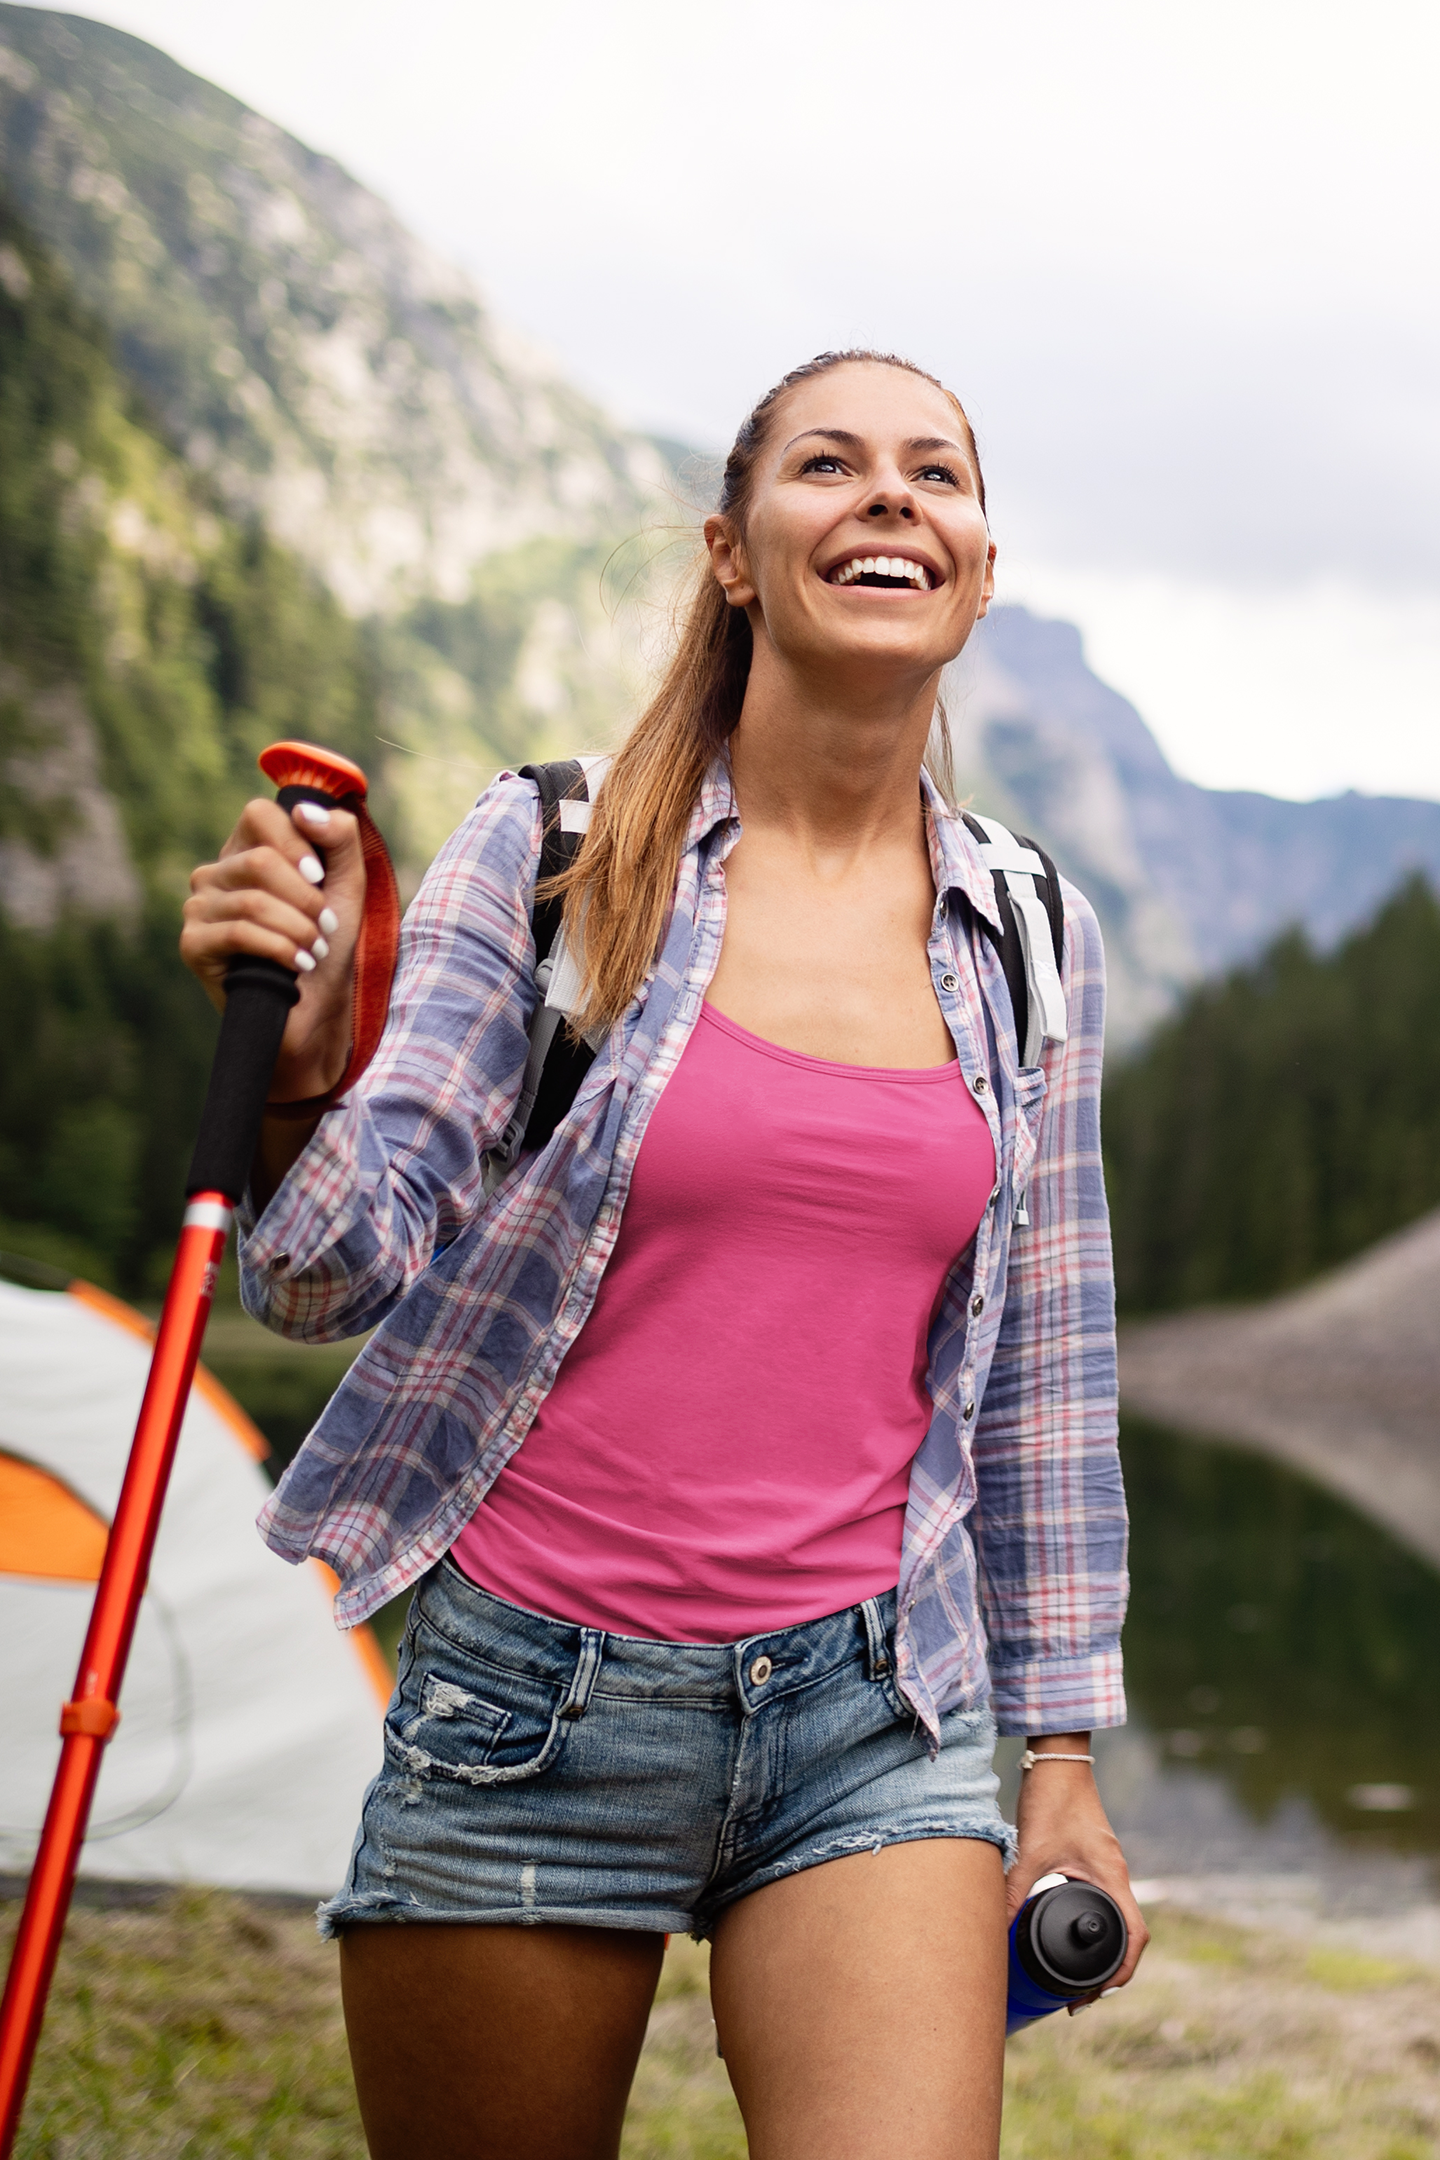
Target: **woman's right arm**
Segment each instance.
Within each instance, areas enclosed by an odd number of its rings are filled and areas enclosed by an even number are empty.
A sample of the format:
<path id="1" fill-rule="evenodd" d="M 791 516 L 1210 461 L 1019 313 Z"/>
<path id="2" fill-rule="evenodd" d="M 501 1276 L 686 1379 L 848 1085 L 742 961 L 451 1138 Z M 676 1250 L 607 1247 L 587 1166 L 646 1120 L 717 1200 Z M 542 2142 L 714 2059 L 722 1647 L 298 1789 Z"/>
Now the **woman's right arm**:
<path id="1" fill-rule="evenodd" d="M 532 786 L 508 777 L 493 785 L 437 856 L 406 916 L 386 1030 L 369 1070 L 315 1126 L 268 1119 L 249 1204 L 241 1210 L 242 1294 L 248 1310 L 277 1330 L 309 1341 L 331 1340 L 374 1325 L 401 1298 L 440 1246 L 450 1244 L 483 1205 L 483 1158 L 504 1132 L 522 1081 L 534 996 L 530 907 L 538 849 L 538 799 Z M 301 968 L 301 999 L 291 1016 L 273 1090 L 276 1099 L 314 1095 L 334 1085 L 348 1058 L 353 957 L 365 887 L 353 822 L 337 811 L 317 839 L 326 851 L 326 883 L 318 891 L 293 857 L 306 852 L 299 827 L 272 804 L 251 805 L 220 862 L 198 873 L 186 930 L 186 957 L 220 1002 L 227 953 L 259 950 L 292 966 L 333 893 L 336 926 L 313 968 Z"/>

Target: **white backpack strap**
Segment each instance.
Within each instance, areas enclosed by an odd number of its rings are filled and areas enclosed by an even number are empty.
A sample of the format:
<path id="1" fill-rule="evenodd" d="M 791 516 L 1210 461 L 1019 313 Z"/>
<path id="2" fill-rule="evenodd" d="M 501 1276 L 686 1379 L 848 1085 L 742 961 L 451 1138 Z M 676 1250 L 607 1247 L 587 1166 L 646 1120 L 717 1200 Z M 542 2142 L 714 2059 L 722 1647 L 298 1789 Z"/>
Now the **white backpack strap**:
<path id="1" fill-rule="evenodd" d="M 577 1018 L 583 1003 L 584 973 L 577 957 L 572 951 L 563 923 L 555 938 L 548 961 L 537 972 L 537 982 L 543 990 L 544 1009 L 569 1019 Z M 581 757 L 577 762 L 581 765 L 587 791 L 586 798 L 564 798 L 559 805 L 561 831 L 583 833 L 589 829 L 594 801 L 612 761 L 609 755 Z"/>
<path id="2" fill-rule="evenodd" d="M 1068 1023 L 1065 999 L 1054 952 L 1049 915 L 1036 889 L 1035 878 L 1046 874 L 1044 865 L 1035 850 L 1022 847 L 1009 830 L 997 821 L 977 814 L 975 819 L 987 836 L 979 848 L 991 873 L 1002 875 L 1015 912 L 1024 958 L 1028 1003 L 1027 1041 L 1020 1049 L 1021 1064 L 1030 1066 L 1038 1062 L 1044 1042 L 1060 1044 L 1067 1040 Z"/>

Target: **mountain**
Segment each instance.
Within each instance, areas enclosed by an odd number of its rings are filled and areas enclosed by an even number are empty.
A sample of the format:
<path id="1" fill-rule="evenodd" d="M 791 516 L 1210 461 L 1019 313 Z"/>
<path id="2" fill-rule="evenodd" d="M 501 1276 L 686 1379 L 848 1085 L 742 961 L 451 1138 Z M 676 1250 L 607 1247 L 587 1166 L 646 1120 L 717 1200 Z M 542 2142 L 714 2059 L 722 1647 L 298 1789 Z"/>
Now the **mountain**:
<path id="1" fill-rule="evenodd" d="M 135 37 L 78 16 L 0 6 L 0 179 L 36 235 L 68 266 L 81 299 L 108 324 L 119 361 L 191 464 L 210 473 L 231 507 L 259 512 L 274 536 L 313 563 L 352 613 L 395 612 L 418 595 L 463 599 L 477 561 L 542 535 L 594 540 L 638 518 L 665 476 L 655 448 L 618 428 L 492 318 L 468 280 L 415 241 L 384 204 L 337 165 Z"/>
<path id="2" fill-rule="evenodd" d="M 1037 618 L 1018 605 L 992 609 L 946 681 L 945 698 L 960 786 L 984 809 L 1037 838 L 1091 898 L 1104 926 L 1110 963 L 1113 1039 L 1122 1046 L 1136 1040 L 1169 1008 L 1185 984 L 1251 959 L 1281 930 L 1295 923 L 1325 947 L 1362 922 L 1414 871 L 1440 885 L 1440 803 L 1348 794 L 1315 802 L 1289 802 L 1250 792 L 1209 790 L 1176 776 L 1135 707 L 1090 671 L 1075 627 Z"/>
<path id="3" fill-rule="evenodd" d="M 0 4 L 0 188 L 109 336 L 115 362 L 165 439 L 227 514 L 300 557 L 352 617 L 376 619 L 378 717 L 364 763 L 387 771 L 394 843 L 410 882 L 492 771 L 522 755 L 555 753 L 606 732 L 643 680 L 653 566 L 694 523 L 668 460 L 651 441 L 620 428 L 491 316 L 470 282 L 415 241 L 384 204 L 338 166 L 138 39 L 80 17 Z"/>
<path id="4" fill-rule="evenodd" d="M 192 862 L 213 855 L 253 783 L 256 750 L 279 734 L 316 733 L 353 755 L 367 756 L 377 721 L 374 645 L 313 571 L 256 525 L 229 518 L 207 477 L 195 474 L 165 441 L 64 272 L 0 203 L 0 1141 L 0 1241 L 99 1278 L 142 1284 L 149 1254 L 169 1236 L 214 1033 L 213 1014 L 179 964 L 174 941 L 179 900 Z"/>

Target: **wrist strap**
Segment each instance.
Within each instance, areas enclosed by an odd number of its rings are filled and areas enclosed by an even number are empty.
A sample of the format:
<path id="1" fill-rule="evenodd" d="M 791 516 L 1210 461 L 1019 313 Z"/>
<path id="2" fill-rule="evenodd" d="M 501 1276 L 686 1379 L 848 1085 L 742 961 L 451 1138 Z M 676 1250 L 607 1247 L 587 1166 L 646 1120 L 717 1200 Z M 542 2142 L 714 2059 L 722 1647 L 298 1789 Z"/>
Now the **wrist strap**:
<path id="1" fill-rule="evenodd" d="M 1096 1757 L 1091 1754 L 1049 1752 L 1039 1753 L 1027 1748 L 1020 1758 L 1020 1767 L 1022 1771 L 1028 1771 L 1040 1762 L 1055 1761 L 1094 1764 Z"/>

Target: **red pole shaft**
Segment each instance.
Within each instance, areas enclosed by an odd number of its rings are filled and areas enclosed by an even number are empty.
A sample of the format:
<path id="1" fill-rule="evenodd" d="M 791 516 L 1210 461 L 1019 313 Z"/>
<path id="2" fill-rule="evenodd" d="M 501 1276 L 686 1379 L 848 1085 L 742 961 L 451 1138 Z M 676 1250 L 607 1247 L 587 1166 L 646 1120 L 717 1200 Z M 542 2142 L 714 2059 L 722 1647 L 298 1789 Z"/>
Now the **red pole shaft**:
<path id="1" fill-rule="evenodd" d="M 117 1705 L 186 1407 L 231 1218 L 231 1202 L 220 1192 L 200 1192 L 188 1201 L 125 1477 L 113 1521 L 72 1698 L 61 1709 L 62 1752 L 13 1952 L 0 2017 L 0 2160 L 10 2160 L 106 1742 L 119 1720 Z"/>

